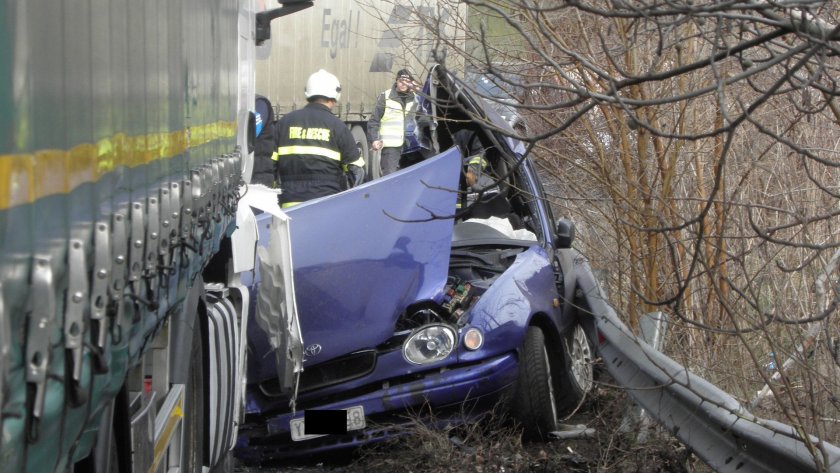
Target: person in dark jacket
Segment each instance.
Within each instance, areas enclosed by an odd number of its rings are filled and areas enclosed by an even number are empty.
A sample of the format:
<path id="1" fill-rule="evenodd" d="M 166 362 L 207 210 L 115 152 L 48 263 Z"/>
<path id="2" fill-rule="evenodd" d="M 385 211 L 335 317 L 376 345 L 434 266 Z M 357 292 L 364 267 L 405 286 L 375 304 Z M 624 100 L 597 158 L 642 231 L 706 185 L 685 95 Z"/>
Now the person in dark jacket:
<path id="1" fill-rule="evenodd" d="M 276 178 L 282 190 L 278 200 L 283 208 L 312 199 L 337 193 L 362 182 L 364 177 L 364 160 L 348 127 L 331 111 L 339 99 L 341 90 L 339 80 L 332 74 L 322 69 L 310 75 L 306 85 L 305 93 L 308 103 L 304 108 L 291 112 L 280 119 L 274 128 L 276 148 L 272 157 L 275 162 Z"/>
<path id="2" fill-rule="evenodd" d="M 265 97 L 261 95 L 256 95 L 255 106 L 255 132 L 256 136 L 254 146 L 254 161 L 251 180 L 251 183 L 258 184 L 262 184 L 268 187 L 275 187 L 274 164 L 272 157 L 275 147 L 273 109 L 270 101 Z"/>
<path id="3" fill-rule="evenodd" d="M 402 152 L 405 142 L 407 124 L 414 120 L 416 109 L 415 92 L 419 87 L 409 71 L 402 68 L 398 73 L 393 86 L 379 95 L 373 112 L 368 122 L 368 132 L 371 142 L 371 147 L 374 151 L 381 150 L 380 165 L 383 176 L 421 160 L 419 153 L 403 156 Z"/>

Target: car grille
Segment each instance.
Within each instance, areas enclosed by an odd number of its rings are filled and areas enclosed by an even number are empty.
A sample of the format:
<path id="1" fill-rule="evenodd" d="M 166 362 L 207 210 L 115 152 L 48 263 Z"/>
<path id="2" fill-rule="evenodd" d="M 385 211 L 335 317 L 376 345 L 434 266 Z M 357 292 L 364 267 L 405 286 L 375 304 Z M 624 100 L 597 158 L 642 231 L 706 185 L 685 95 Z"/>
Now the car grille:
<path id="1" fill-rule="evenodd" d="M 301 374 L 300 379 L 299 392 L 305 392 L 326 387 L 331 385 L 343 383 L 367 375 L 373 371 L 376 363 L 376 350 L 367 350 L 354 353 L 313 366 L 305 369 Z M 261 389 L 265 395 L 272 397 L 282 395 L 276 380 L 272 380 L 260 384 Z"/>

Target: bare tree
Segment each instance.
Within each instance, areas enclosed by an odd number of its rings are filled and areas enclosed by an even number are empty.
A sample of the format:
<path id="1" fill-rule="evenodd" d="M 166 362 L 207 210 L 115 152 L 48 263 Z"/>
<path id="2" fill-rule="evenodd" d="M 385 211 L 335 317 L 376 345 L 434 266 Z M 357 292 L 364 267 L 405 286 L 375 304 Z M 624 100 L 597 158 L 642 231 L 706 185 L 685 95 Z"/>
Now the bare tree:
<path id="1" fill-rule="evenodd" d="M 662 309 L 677 319 L 668 345 L 685 365 L 776 417 L 835 443 L 840 439 L 840 378 L 838 370 L 840 327 L 836 311 L 840 296 L 836 254 L 840 246 L 840 90 L 836 81 L 840 67 L 840 6 L 832 1 L 684 0 L 631 1 L 465 0 L 470 14 L 438 16 L 426 9 L 421 22 L 437 43 L 458 58 L 457 67 L 487 75 L 517 98 L 528 127 L 516 133 L 531 146 L 531 156 L 551 179 L 550 194 L 555 208 L 578 223 L 578 245 L 595 267 L 607 268 L 611 300 L 633 328 L 642 313 Z M 464 35 L 437 35 L 445 26 Z M 764 385 L 774 396 L 757 395 Z M 451 12 L 462 3 L 452 0 Z"/>

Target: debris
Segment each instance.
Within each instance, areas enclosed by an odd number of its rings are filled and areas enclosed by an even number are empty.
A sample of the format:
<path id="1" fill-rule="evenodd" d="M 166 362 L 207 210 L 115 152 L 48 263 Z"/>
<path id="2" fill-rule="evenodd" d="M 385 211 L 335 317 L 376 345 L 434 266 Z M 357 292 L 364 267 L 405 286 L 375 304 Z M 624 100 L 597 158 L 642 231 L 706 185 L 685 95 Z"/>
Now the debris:
<path id="1" fill-rule="evenodd" d="M 559 424 L 559 430 L 550 432 L 549 437 L 556 439 L 590 438 L 595 436 L 595 428 L 589 428 L 582 424 L 573 425 L 565 424 Z"/>

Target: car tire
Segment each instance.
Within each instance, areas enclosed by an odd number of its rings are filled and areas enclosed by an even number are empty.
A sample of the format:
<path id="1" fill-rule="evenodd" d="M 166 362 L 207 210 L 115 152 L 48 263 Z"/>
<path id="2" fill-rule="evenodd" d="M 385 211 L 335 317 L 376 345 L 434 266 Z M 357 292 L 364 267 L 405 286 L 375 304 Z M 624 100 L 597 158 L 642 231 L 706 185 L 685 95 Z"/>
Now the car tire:
<path id="1" fill-rule="evenodd" d="M 581 324 L 576 323 L 563 339 L 563 347 L 564 369 L 562 373 L 557 373 L 556 380 L 558 408 L 561 414 L 569 413 L 578 407 L 594 385 L 594 376 L 593 349 Z"/>
<path id="2" fill-rule="evenodd" d="M 544 333 L 537 327 L 531 325 L 527 330 L 521 352 L 518 378 L 511 408 L 513 417 L 523 430 L 523 439 L 528 440 L 546 440 L 550 432 L 557 430 L 557 422 L 558 414 L 551 369 L 552 365 L 545 341 Z"/>

